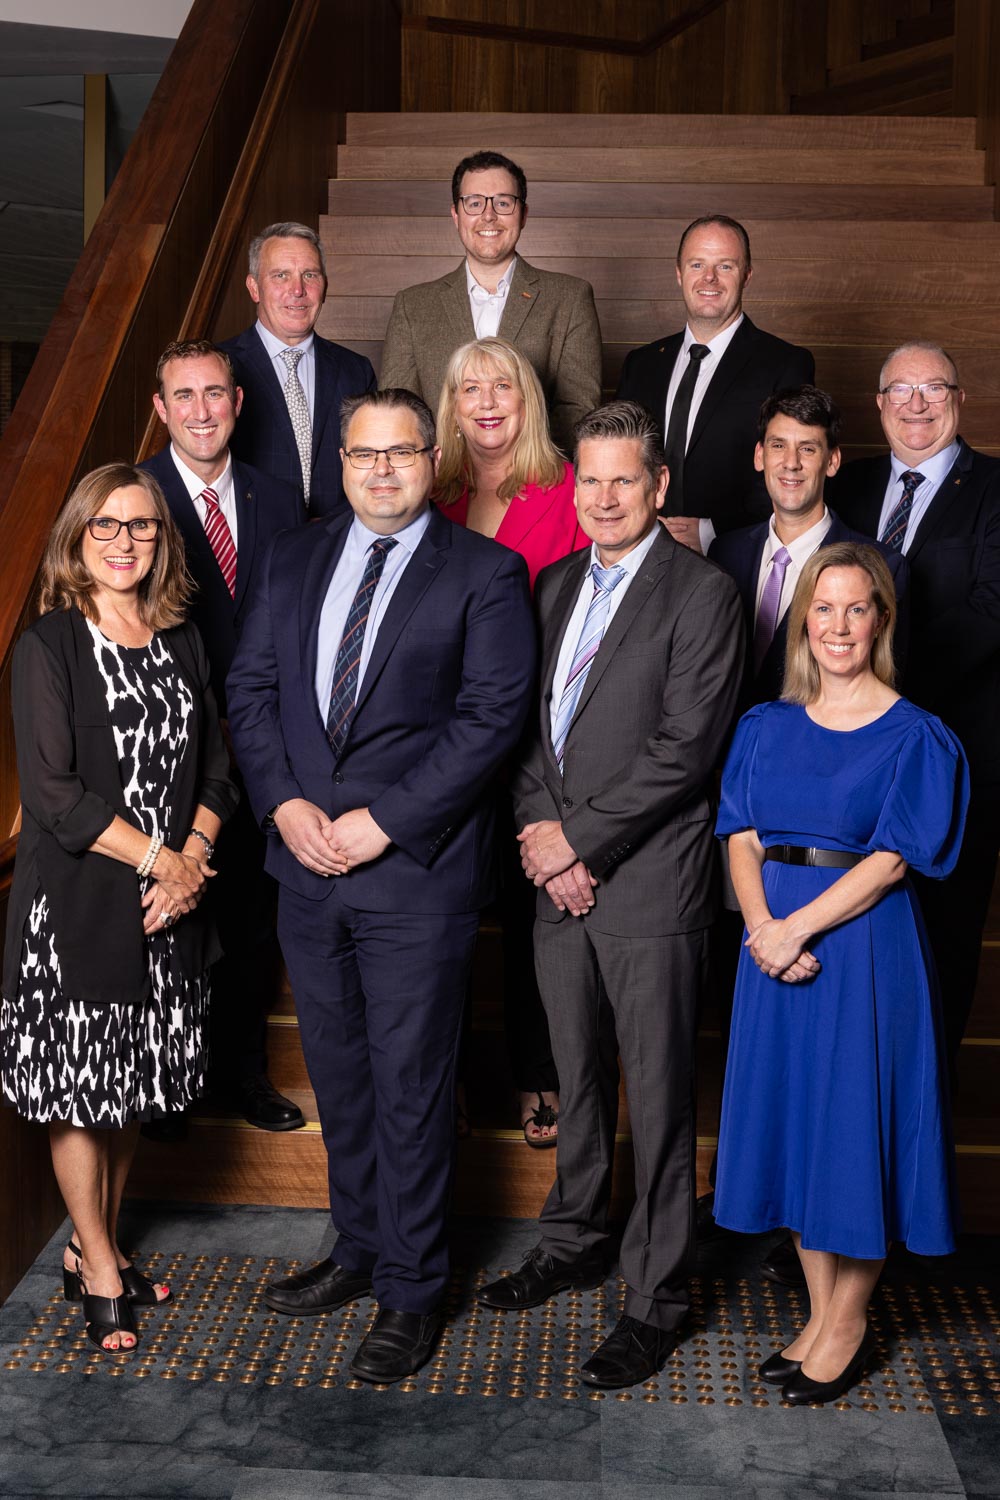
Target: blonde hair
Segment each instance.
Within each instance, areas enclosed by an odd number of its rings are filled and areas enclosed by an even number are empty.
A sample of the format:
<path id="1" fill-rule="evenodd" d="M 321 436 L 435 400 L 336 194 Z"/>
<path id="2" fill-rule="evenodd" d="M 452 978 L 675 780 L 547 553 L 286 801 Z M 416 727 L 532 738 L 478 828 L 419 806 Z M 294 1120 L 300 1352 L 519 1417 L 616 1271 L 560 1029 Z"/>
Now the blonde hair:
<path id="1" fill-rule="evenodd" d="M 130 464 L 119 462 L 102 466 L 84 476 L 74 488 L 54 524 L 41 565 L 39 607 L 40 614 L 75 607 L 96 624 L 98 617 L 92 598 L 96 582 L 83 560 L 81 545 L 87 521 L 98 513 L 114 491 L 131 485 L 145 490 L 159 523 L 153 565 L 139 586 L 139 603 L 142 621 L 155 631 L 182 624 L 193 585 L 186 566 L 183 540 L 171 515 L 159 484 L 151 474 Z"/>
<path id="2" fill-rule="evenodd" d="M 565 458 L 551 441 L 542 389 L 533 366 L 512 344 L 496 336 L 471 342 L 457 348 L 448 363 L 437 412 L 437 441 L 442 453 L 434 498 L 443 507 L 455 503 L 464 491 L 475 492 L 475 469 L 466 440 L 457 423 L 456 406 L 460 389 L 470 366 L 508 378 L 524 402 L 524 422 L 511 454 L 510 469 L 498 489 L 498 498 L 505 502 L 522 493 L 528 483 L 550 488 L 563 478 Z"/>
<path id="3" fill-rule="evenodd" d="M 806 626 L 808 614 L 821 574 L 829 568 L 858 568 L 867 574 L 871 585 L 871 599 L 881 619 L 870 657 L 870 668 L 879 681 L 890 687 L 894 685 L 893 638 L 897 614 L 895 586 L 884 556 L 873 545 L 850 542 L 842 542 L 819 548 L 807 561 L 801 571 L 789 609 L 782 700 L 805 705 L 818 697 L 820 685 L 819 669 L 809 644 Z"/>

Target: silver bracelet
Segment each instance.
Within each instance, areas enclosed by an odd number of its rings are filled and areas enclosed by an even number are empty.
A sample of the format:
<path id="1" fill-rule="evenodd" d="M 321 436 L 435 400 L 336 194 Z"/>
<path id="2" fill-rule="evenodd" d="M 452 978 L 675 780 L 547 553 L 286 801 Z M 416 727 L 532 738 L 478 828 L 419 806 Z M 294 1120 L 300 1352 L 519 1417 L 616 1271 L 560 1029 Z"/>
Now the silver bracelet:
<path id="1" fill-rule="evenodd" d="M 189 837 L 194 837 L 202 843 L 205 849 L 207 861 L 211 861 L 215 852 L 215 846 L 208 836 L 196 827 L 192 827 L 189 832 Z"/>

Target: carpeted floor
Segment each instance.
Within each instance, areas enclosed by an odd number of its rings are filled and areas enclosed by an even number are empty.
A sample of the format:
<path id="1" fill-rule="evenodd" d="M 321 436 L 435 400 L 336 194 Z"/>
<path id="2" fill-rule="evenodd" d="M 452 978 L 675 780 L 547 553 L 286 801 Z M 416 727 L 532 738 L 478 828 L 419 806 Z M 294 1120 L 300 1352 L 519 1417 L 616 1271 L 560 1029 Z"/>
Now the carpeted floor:
<path id="1" fill-rule="evenodd" d="M 971 1237 L 952 1261 L 930 1263 L 899 1254 L 888 1266 L 873 1312 L 885 1355 L 876 1374 L 836 1408 L 792 1409 L 755 1379 L 755 1366 L 802 1324 L 804 1298 L 762 1282 L 754 1269 L 767 1240 L 726 1240 L 702 1252 L 689 1336 L 657 1379 L 628 1393 L 596 1393 L 578 1384 L 575 1368 L 616 1320 L 621 1287 L 614 1276 L 597 1292 L 563 1294 L 544 1307 L 513 1316 L 477 1308 L 470 1294 L 492 1274 L 515 1265 L 537 1237 L 533 1223 L 457 1220 L 448 1328 L 436 1359 L 412 1380 L 393 1388 L 367 1387 L 347 1375 L 351 1352 L 374 1312 L 368 1300 L 316 1320 L 285 1319 L 267 1311 L 259 1297 L 266 1280 L 328 1254 L 333 1238 L 325 1215 L 314 1211 L 141 1205 L 129 1219 L 129 1237 L 141 1267 L 171 1281 L 174 1305 L 143 1314 L 141 1349 L 129 1360 L 101 1356 L 84 1340 L 80 1310 L 61 1301 L 61 1235 L 54 1238 L 0 1312 L 0 1496 L 209 1500 L 309 1500 L 319 1496 L 402 1497 L 409 1500 L 803 1500 L 819 1497 L 1000 1497 L 1000 1258 L 997 1241 Z"/>

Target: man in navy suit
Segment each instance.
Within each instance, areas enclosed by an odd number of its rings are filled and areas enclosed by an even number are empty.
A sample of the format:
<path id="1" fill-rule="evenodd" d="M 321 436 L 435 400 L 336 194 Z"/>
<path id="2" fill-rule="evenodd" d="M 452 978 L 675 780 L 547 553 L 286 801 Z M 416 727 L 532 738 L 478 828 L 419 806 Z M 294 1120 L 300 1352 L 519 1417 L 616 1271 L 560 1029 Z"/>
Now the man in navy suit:
<path id="1" fill-rule="evenodd" d="M 297 222 L 268 225 L 250 244 L 247 288 L 259 311 L 256 324 L 222 344 L 233 364 L 245 400 L 231 445 L 236 456 L 274 477 L 302 488 L 312 517 L 348 510 L 341 481 L 338 420 L 343 398 L 376 388 L 375 374 L 368 359 L 313 332 L 326 294 L 327 278 L 321 245 L 315 231 Z"/>
<path id="2" fill-rule="evenodd" d="M 270 1286 L 267 1305 L 295 1316 L 322 1313 L 373 1291 L 381 1311 L 350 1365 L 353 1374 L 378 1383 L 403 1378 L 424 1363 L 434 1346 L 448 1273 L 446 1214 L 454 1156 L 454 1076 L 463 1004 L 480 909 L 492 895 L 493 778 L 517 743 L 531 696 L 536 651 L 525 564 L 517 554 L 449 522 L 428 503 L 439 459 L 431 410 L 408 390 L 391 389 L 346 400 L 341 421 L 345 486 L 353 513 L 277 538 L 229 676 L 230 725 L 254 813 L 268 834 L 267 867 L 279 881 L 279 929 L 328 1153 L 331 1213 L 339 1234 L 334 1258 Z"/>
<path id="3" fill-rule="evenodd" d="M 892 351 L 882 368 L 877 401 L 890 451 L 881 458 L 861 459 L 843 468 L 833 500 L 846 519 L 866 536 L 884 538 L 907 559 L 911 576 L 912 633 L 902 690 L 919 705 L 939 715 L 961 740 L 970 766 L 971 798 L 959 862 L 944 882 L 911 875 L 921 903 L 941 983 L 946 1043 L 954 1070 L 974 998 L 982 943 L 1000 843 L 1000 460 L 972 450 L 957 433 L 964 394 L 953 359 L 937 345 L 913 341 Z"/>
<path id="4" fill-rule="evenodd" d="M 227 356 L 209 341 L 170 343 L 157 364 L 154 406 L 170 437 L 169 445 L 141 466 L 156 477 L 184 539 L 187 564 L 196 585 L 190 612 L 203 637 L 220 714 L 226 719 L 225 680 L 267 548 L 277 532 L 303 523 L 302 492 L 233 459 L 228 446 L 243 398 Z M 213 967 L 211 1012 L 212 1074 L 214 1090 L 260 1129 L 283 1131 L 305 1124 L 299 1107 L 275 1090 L 266 1075 L 266 1017 L 276 975 L 273 883 L 264 873 L 264 842 L 244 800 L 220 836 L 215 862 L 222 878 L 213 882 L 211 894 L 226 956 Z"/>
<path id="5" fill-rule="evenodd" d="M 677 541 L 706 553 L 713 537 L 769 515 L 767 491 L 754 471 L 753 455 L 760 405 L 771 393 L 813 381 L 814 363 L 811 353 L 758 329 L 742 310 L 743 293 L 752 276 L 749 236 L 742 223 L 723 215 L 708 215 L 689 223 L 680 240 L 675 270 L 688 319 L 684 330 L 631 351 L 623 365 L 616 398 L 637 401 L 648 409 L 659 424 L 670 475 L 667 526 Z"/>

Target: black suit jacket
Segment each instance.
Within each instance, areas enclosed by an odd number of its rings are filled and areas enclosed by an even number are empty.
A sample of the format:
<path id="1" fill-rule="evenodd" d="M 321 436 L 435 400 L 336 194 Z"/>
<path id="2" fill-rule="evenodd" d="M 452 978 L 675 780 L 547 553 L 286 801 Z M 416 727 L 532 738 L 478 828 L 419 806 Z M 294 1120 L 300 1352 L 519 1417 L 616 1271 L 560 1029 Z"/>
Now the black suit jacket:
<path id="1" fill-rule="evenodd" d="M 973 782 L 992 785 L 1000 781 L 1000 473 L 1000 460 L 976 452 L 961 440 L 959 456 L 918 525 L 909 549 L 911 637 L 904 688 L 908 697 L 939 716 L 958 735 L 967 753 Z M 890 474 L 889 455 L 882 458 L 858 460 L 845 466 L 835 480 L 833 501 L 846 521 L 869 537 L 875 536 Z"/>
<path id="2" fill-rule="evenodd" d="M 753 463 L 761 404 L 772 392 L 813 382 L 815 369 L 812 353 L 760 330 L 745 316 L 712 378 L 698 411 L 684 461 L 684 514 L 710 518 L 718 534 L 770 516 L 771 506 L 764 484 Z M 668 386 L 683 339 L 683 330 L 631 351 L 624 361 L 616 397 L 638 402 L 652 413 L 665 439 L 664 422 Z M 669 492 L 666 509 L 671 512 Z"/>
<path id="3" fill-rule="evenodd" d="M 238 385 L 244 390 L 243 405 L 230 446 L 234 455 L 274 478 L 302 488 L 302 470 L 291 422 L 280 384 L 275 377 L 271 361 L 254 325 L 221 345 L 233 363 Z M 376 389 L 375 375 L 368 358 L 314 334 L 316 368 L 312 433 L 312 467 L 308 510 L 313 517 L 333 514 L 348 506 L 342 487 L 342 468 L 340 458 L 340 403 L 345 397 Z"/>
<path id="4" fill-rule="evenodd" d="M 769 522 L 763 522 L 716 537 L 709 551 L 709 557 L 731 575 L 737 585 L 743 606 L 748 645 L 746 679 L 741 697 L 740 713 L 754 705 L 780 697 L 783 682 L 788 613 L 782 616 L 759 671 L 754 673 L 753 639 L 755 626 L 756 596 L 761 559 L 767 539 Z M 895 585 L 898 609 L 894 651 L 897 667 L 902 672 L 908 637 L 907 593 L 909 570 L 905 559 L 900 553 L 875 543 L 887 561 Z M 849 528 L 835 512 L 831 512 L 831 525 L 821 545 L 825 547 L 841 542 L 871 543 L 871 537 Z"/>
<path id="5" fill-rule="evenodd" d="M 226 713 L 225 683 L 246 612 L 270 542 L 278 532 L 305 523 L 301 491 L 233 460 L 233 480 L 237 506 L 237 568 L 235 595 L 231 597 L 209 543 L 203 525 L 172 458 L 169 446 L 140 465 L 157 479 L 183 537 L 188 567 L 197 587 L 189 612 L 202 636 L 210 664 L 212 686 L 221 715 Z"/>

